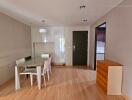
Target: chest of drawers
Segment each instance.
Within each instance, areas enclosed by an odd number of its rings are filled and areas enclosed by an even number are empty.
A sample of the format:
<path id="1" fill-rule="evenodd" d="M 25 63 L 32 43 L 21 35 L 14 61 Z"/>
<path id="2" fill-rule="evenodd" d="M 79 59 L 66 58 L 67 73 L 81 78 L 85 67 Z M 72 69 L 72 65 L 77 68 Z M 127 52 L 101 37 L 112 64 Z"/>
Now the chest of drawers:
<path id="1" fill-rule="evenodd" d="M 118 63 L 108 60 L 103 60 L 105 61 L 97 61 L 97 75 L 96 80 L 97 86 L 99 86 L 103 91 L 109 95 L 121 95 L 122 79 L 122 65 Z"/>

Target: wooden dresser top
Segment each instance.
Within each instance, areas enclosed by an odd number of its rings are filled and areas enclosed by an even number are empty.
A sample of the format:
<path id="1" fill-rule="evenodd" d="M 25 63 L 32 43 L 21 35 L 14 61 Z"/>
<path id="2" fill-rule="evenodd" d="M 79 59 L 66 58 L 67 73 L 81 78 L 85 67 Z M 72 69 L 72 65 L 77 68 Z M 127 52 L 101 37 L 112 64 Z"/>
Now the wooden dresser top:
<path id="1" fill-rule="evenodd" d="M 109 60 L 97 60 L 97 66 L 99 64 L 103 64 L 109 66 L 122 66 L 122 65 L 116 62 Z"/>

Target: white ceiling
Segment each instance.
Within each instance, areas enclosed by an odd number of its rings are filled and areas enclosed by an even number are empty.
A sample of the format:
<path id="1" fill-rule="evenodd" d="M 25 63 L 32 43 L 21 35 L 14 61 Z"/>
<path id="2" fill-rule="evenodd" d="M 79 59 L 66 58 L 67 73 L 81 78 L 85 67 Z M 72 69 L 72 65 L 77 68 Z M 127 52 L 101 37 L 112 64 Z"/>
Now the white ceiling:
<path id="1" fill-rule="evenodd" d="M 0 11 L 12 17 L 25 23 L 25 24 L 42 26 L 42 25 L 46 24 L 47 25 L 88 25 L 94 22 L 103 16 L 113 8 L 123 1 L 124 0 L 0 0 Z M 81 4 L 82 5 L 84 5 L 87 7 L 84 9 L 80 9 Z M 84 19 L 86 19 L 89 21 L 85 22 L 81 21 Z M 43 20 L 47 20 L 46 21 L 45 23 L 40 22 Z"/>

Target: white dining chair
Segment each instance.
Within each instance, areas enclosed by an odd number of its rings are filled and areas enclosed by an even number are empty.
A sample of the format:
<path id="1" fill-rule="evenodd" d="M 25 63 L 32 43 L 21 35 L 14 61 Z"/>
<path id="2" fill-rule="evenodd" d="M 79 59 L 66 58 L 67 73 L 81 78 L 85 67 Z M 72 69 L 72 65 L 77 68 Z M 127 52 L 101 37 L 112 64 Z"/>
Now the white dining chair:
<path id="1" fill-rule="evenodd" d="M 49 75 L 49 71 L 47 70 L 48 68 L 49 63 L 47 59 L 45 62 L 44 60 L 43 70 L 42 68 L 41 76 L 43 76 L 44 80 L 44 85 L 46 88 L 46 75 L 45 77 L 46 74 Z M 37 75 L 37 72 L 35 72 L 31 74 L 31 83 L 33 86 L 33 75 Z M 49 76 L 48 75 L 48 77 L 49 77 Z"/>
<path id="2" fill-rule="evenodd" d="M 43 76 L 47 75 L 48 79 L 49 82 L 50 78 L 50 74 L 52 73 L 51 68 L 51 57 L 50 57 L 45 61 L 44 62 L 44 66 L 42 74 Z M 44 78 L 44 80 L 45 80 L 45 79 Z"/>
<path id="3" fill-rule="evenodd" d="M 27 69 L 27 66 L 23 65 L 24 69 L 24 71 L 20 72 L 19 75 L 30 75 L 30 77 L 31 83 L 32 81 L 32 73 L 36 72 L 36 69 Z M 22 59 L 16 60 L 16 66 L 18 66 L 20 64 L 24 64 L 25 62 L 25 58 L 20 58 Z M 31 84 L 32 87 L 32 83 Z"/>
<path id="4" fill-rule="evenodd" d="M 48 61 L 43 64 L 45 65 L 45 74 L 47 75 L 48 79 L 49 82 L 50 78 L 50 74 L 52 74 L 51 67 L 51 57 L 46 60 Z M 46 63 L 46 66 L 45 64 Z"/>
<path id="5" fill-rule="evenodd" d="M 50 56 L 48 60 L 48 67 L 49 65 L 48 69 L 49 67 L 50 74 L 52 74 L 51 63 L 52 58 Z"/>

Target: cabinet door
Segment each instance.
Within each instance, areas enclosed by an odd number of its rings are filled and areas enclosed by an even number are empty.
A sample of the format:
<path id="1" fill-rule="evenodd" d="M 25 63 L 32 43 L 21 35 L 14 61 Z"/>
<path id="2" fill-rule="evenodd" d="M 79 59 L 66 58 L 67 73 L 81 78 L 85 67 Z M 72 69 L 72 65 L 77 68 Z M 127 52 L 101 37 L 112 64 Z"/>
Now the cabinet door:
<path id="1" fill-rule="evenodd" d="M 108 87 L 107 94 L 110 95 L 121 95 L 122 80 L 122 66 L 109 66 L 108 69 Z"/>

